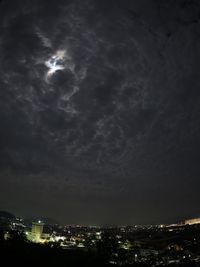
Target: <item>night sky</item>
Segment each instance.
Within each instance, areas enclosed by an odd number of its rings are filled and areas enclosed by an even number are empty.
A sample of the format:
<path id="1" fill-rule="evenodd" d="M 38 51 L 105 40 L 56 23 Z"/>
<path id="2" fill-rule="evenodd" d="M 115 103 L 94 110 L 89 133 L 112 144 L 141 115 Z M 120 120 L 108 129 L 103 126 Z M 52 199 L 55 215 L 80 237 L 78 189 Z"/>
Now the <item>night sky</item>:
<path id="1" fill-rule="evenodd" d="M 48 0 L 2 0 L 0 4 L 0 209 L 9 211 L 24 217 L 38 216 L 50 217 L 67 224 L 142 224 L 175 222 L 181 219 L 200 215 L 200 38 L 200 0 Z"/>

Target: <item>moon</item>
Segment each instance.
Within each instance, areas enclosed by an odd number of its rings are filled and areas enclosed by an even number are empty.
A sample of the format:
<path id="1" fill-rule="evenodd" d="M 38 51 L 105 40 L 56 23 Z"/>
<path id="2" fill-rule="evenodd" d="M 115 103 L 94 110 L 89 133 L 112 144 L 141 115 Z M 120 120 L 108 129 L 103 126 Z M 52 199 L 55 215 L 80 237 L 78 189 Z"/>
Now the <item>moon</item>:
<path id="1" fill-rule="evenodd" d="M 49 69 L 46 74 L 45 80 L 48 82 L 49 80 L 56 71 L 65 69 L 64 63 L 66 55 L 66 54 L 65 50 L 59 50 L 54 54 L 46 61 L 45 62 L 45 66 Z"/>

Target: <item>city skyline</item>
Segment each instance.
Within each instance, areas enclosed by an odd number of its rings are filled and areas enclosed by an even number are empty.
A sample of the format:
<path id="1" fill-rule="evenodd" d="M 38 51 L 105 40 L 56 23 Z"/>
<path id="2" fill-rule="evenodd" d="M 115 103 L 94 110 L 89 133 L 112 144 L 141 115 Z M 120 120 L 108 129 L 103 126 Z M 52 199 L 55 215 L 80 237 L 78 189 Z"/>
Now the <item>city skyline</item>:
<path id="1" fill-rule="evenodd" d="M 106 266 L 147 266 L 151 267 L 158 266 L 175 266 L 179 267 L 198 266 L 200 261 L 200 241 L 199 237 L 200 227 L 200 218 L 188 220 L 177 224 L 165 225 L 112 226 L 95 226 L 73 225 L 63 225 L 45 223 L 41 221 L 28 221 L 17 217 L 7 212 L 0 211 L 0 235 L 1 251 L 4 258 L 7 259 L 7 263 L 16 262 L 20 262 L 22 266 L 26 266 L 28 260 L 31 262 L 44 262 L 44 266 L 51 266 L 53 260 L 57 265 L 66 263 L 72 266 L 97 266 L 101 267 Z M 13 251 L 18 255 L 17 258 L 13 256 Z M 12 254 L 12 257 L 8 257 Z"/>
<path id="2" fill-rule="evenodd" d="M 151 223 L 141 224 L 142 223 L 134 224 L 112 224 L 114 223 L 108 224 L 109 223 L 101 224 L 91 224 L 93 223 L 85 224 L 72 223 L 66 222 L 62 222 L 62 223 L 55 218 L 45 217 L 41 215 L 42 216 L 35 216 L 27 217 L 19 216 L 19 214 L 13 214 L 12 212 L 6 211 L 0 211 L 0 218 L 9 218 L 12 222 L 12 218 L 15 219 L 22 221 L 31 222 L 34 224 L 38 224 L 45 225 L 45 224 L 54 225 L 78 227 L 98 227 L 96 228 L 103 227 L 129 227 L 152 226 L 167 227 L 171 227 L 185 225 L 191 225 L 200 224 L 200 216 L 196 216 L 185 217 L 180 219 L 169 221 L 165 223 L 160 222 L 155 223 Z"/>

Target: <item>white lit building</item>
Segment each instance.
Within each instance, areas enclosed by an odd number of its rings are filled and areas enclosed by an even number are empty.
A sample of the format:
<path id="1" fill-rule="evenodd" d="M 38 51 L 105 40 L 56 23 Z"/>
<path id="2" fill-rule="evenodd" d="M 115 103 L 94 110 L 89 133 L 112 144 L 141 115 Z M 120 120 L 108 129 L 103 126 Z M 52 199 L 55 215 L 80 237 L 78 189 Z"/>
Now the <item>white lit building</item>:
<path id="1" fill-rule="evenodd" d="M 193 224 L 199 224 L 200 222 L 200 218 L 195 218 L 193 219 L 189 219 L 184 221 L 184 224 L 192 225 Z"/>

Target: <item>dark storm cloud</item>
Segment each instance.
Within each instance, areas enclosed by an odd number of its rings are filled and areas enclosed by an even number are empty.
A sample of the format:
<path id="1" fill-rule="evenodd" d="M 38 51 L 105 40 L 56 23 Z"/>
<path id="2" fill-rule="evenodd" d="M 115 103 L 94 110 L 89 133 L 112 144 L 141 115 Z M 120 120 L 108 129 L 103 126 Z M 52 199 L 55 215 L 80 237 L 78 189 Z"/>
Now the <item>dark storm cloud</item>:
<path id="1" fill-rule="evenodd" d="M 0 162 L 3 193 L 1 199 L 6 207 L 6 194 L 12 194 L 17 200 L 23 213 L 26 207 L 23 202 L 25 197 L 35 213 L 34 194 L 41 195 L 40 200 L 46 199 L 46 203 L 51 203 L 54 215 L 66 220 L 66 216 L 55 212 L 56 206 L 65 203 L 62 208 L 71 213 L 72 221 L 81 220 L 81 215 L 78 219 L 72 209 L 87 210 L 82 222 L 97 221 L 102 222 L 103 208 L 106 214 L 104 219 L 110 221 L 112 216 L 118 222 L 155 221 L 199 212 L 197 204 L 200 146 L 199 132 L 200 122 L 199 87 L 200 51 L 199 40 L 200 7 L 198 1 L 110 1 L 27 1 L 1 1 L 0 72 Z M 12 205 L 10 200 L 7 207 L 16 211 L 21 209 Z M 60 67 L 55 72 L 54 57 L 58 57 L 56 65 Z M 45 212 L 48 204 L 44 204 L 39 213 Z M 22 198 L 21 192 L 27 190 L 26 196 Z M 181 208 L 181 203 L 185 204 L 185 209 Z M 163 204 L 155 207 L 158 201 Z M 161 211 L 164 207 L 166 214 Z M 187 204 L 185 198 L 189 199 Z"/>

